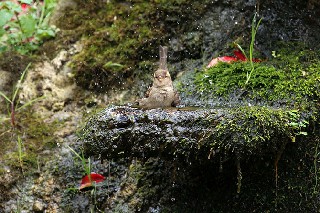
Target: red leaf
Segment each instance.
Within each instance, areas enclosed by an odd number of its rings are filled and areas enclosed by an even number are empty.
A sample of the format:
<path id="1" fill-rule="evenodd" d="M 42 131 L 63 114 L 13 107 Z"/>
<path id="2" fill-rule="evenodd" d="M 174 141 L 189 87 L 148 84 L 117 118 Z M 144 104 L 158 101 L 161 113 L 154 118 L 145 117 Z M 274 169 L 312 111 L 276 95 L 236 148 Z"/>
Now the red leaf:
<path id="1" fill-rule="evenodd" d="M 234 53 L 234 54 L 239 60 L 243 61 L 247 61 L 247 59 L 243 53 L 239 50 L 235 50 Z"/>
<path id="2" fill-rule="evenodd" d="M 207 66 L 207 68 L 209 68 L 218 64 L 218 62 L 223 62 L 230 63 L 234 61 L 246 61 L 248 60 L 245 56 L 241 51 L 242 50 L 235 50 L 234 53 L 235 57 L 231 56 L 225 56 L 214 58 L 213 58 Z M 262 60 L 258 58 L 253 58 L 252 61 L 255 62 L 262 62 Z"/>
<path id="3" fill-rule="evenodd" d="M 216 65 L 217 64 L 219 63 L 217 62 L 223 62 L 230 63 L 234 61 L 235 61 L 239 60 L 235 57 L 229 56 L 223 56 L 221 57 L 213 58 L 207 66 L 207 68 L 209 68 Z"/>
<path id="4" fill-rule="evenodd" d="M 239 60 L 235 57 L 229 56 L 224 56 L 222 57 L 218 57 L 218 60 L 224 62 L 231 62 Z"/>
<path id="5" fill-rule="evenodd" d="M 90 175 L 90 179 L 88 175 L 86 175 L 82 178 L 80 188 L 79 186 L 79 190 L 92 186 L 92 182 L 98 183 L 104 181 L 105 177 L 102 175 L 95 173 L 91 173 Z M 91 182 L 90 180 L 91 177 Z"/>

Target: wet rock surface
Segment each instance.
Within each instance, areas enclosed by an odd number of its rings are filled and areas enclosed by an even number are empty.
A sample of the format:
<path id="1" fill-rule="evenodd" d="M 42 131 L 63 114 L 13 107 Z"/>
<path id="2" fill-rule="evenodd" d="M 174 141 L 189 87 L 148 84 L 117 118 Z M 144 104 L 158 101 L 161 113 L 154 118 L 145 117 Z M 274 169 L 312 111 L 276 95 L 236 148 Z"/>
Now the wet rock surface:
<path id="1" fill-rule="evenodd" d="M 288 141 L 293 129 L 289 124 L 289 119 L 286 115 L 286 112 L 279 109 L 262 108 L 258 107 L 246 108 L 225 108 L 217 109 L 183 108 L 154 109 L 146 110 L 128 107 L 109 107 L 92 117 L 84 128 L 81 141 L 83 142 L 85 150 L 88 155 L 93 155 L 108 159 L 115 159 L 131 157 L 139 157 L 140 159 L 154 157 L 158 157 L 169 160 L 176 159 L 180 159 L 183 161 L 206 160 L 210 159 L 210 155 L 214 156 L 218 152 L 224 152 L 226 156 L 238 155 L 249 156 L 253 154 L 263 154 L 276 151 L 283 143 Z M 277 138 L 284 138 L 279 142 Z M 263 143 L 267 139 L 269 143 Z"/>
<path id="2" fill-rule="evenodd" d="M 298 161 L 290 161 L 294 158 L 304 159 L 303 155 L 313 146 L 313 138 L 306 144 L 301 143 L 304 139 L 297 136 L 294 127 L 290 126 L 290 114 L 288 110 L 255 106 L 249 107 L 211 109 L 191 108 L 183 108 L 153 109 L 147 110 L 123 106 L 110 106 L 93 116 L 87 123 L 82 132 L 80 141 L 83 145 L 87 155 L 93 155 L 100 158 L 117 161 L 125 159 L 135 159 L 128 169 L 127 174 L 121 185 L 121 190 L 115 193 L 113 202 L 104 203 L 115 212 L 120 209 L 126 212 L 140 211 L 145 212 L 164 212 L 168 211 L 187 212 L 217 212 L 240 208 L 252 211 L 256 208 L 260 210 L 274 209 L 273 205 L 261 205 L 255 202 L 249 205 L 242 203 L 252 203 L 252 195 L 259 200 L 271 201 L 275 199 L 273 194 L 274 190 L 285 196 L 288 187 L 292 187 L 295 183 L 295 179 L 298 175 L 304 184 L 312 182 L 307 176 L 311 172 L 305 167 L 305 173 L 299 173 Z M 304 202 L 298 209 L 313 211 L 318 208 L 315 204 L 317 198 L 312 198 L 309 194 L 305 194 L 311 203 Z M 287 177 L 275 181 L 274 176 L 275 168 L 283 173 L 287 172 Z M 280 210 L 292 210 L 297 208 L 292 206 L 281 206 Z M 306 157 L 303 165 L 309 164 L 313 159 Z M 279 188 L 269 187 L 278 181 Z M 309 119 L 311 115 L 306 114 L 300 119 Z M 291 143 L 296 136 L 298 141 Z M 290 202 L 286 197 L 283 203 Z M 299 193 L 295 189 L 292 194 Z M 232 203 L 227 208 L 226 203 Z"/>
<path id="3" fill-rule="evenodd" d="M 213 120 L 217 121 L 223 114 L 223 110 L 203 110 L 181 109 L 175 108 L 146 110 L 128 107 L 110 107 L 101 112 L 89 121 L 84 131 L 84 135 L 83 140 L 86 151 L 89 155 L 101 155 L 102 158 L 112 158 L 135 157 L 145 158 L 162 156 L 163 157 L 173 158 L 179 155 L 187 155 L 186 151 L 191 155 L 195 155 L 206 135 L 214 126 Z"/>

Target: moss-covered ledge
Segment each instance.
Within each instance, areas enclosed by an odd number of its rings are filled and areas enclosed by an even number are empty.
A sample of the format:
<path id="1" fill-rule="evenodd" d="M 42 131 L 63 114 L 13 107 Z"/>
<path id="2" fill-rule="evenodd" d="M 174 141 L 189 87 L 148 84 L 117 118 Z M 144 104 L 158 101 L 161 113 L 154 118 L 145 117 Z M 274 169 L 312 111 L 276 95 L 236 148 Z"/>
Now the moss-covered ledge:
<path id="1" fill-rule="evenodd" d="M 87 154 L 109 159 L 132 157 L 147 158 L 152 157 L 156 157 L 186 161 L 215 159 L 215 155 L 223 156 L 223 158 L 231 158 L 236 157 L 236 159 L 247 157 L 253 155 L 266 155 L 273 154 L 278 155 L 284 147 L 287 142 L 294 141 L 296 136 L 300 134 L 305 134 L 304 128 L 307 126 L 310 115 L 300 113 L 295 110 L 279 109 L 255 106 L 251 107 L 226 108 L 218 109 L 178 109 L 174 108 L 166 109 L 156 109 L 146 110 L 128 107 L 118 107 L 112 106 L 103 110 L 91 118 L 83 130 L 81 140 L 82 140 Z"/>

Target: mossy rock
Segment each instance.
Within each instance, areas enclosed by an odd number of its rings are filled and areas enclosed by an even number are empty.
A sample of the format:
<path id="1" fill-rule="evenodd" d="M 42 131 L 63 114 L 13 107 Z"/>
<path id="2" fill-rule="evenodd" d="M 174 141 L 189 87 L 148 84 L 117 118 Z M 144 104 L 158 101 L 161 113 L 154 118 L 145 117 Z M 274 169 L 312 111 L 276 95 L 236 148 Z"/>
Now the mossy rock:
<path id="1" fill-rule="evenodd" d="M 223 155 L 230 157 L 246 158 L 252 155 L 264 155 L 272 153 L 276 153 L 288 142 L 292 141 L 298 134 L 305 134 L 309 121 L 312 117 L 308 114 L 300 114 L 300 112 L 295 110 L 276 109 L 264 107 L 243 107 L 228 109 L 199 109 L 195 110 L 185 109 L 163 109 L 144 110 L 127 107 L 110 107 L 98 113 L 89 120 L 83 131 L 82 139 L 87 154 L 99 156 L 110 159 L 133 157 L 160 157 L 166 159 L 173 159 L 177 158 L 183 160 L 192 161 L 196 160 L 203 161 L 216 154 Z"/>
<path id="2" fill-rule="evenodd" d="M 83 48 L 81 52 L 75 55 L 71 61 L 71 65 L 74 71 L 78 85 L 90 89 L 102 92 L 117 87 L 121 88 L 131 84 L 135 76 L 135 72 L 142 63 L 155 63 L 157 60 L 159 45 L 167 45 L 170 38 L 174 35 L 181 35 L 183 40 L 189 41 L 186 44 L 186 51 L 180 53 L 188 57 L 200 56 L 201 48 L 200 39 L 193 39 L 195 36 L 202 36 L 195 33 L 184 35 L 186 31 L 193 32 L 196 28 L 192 21 L 198 17 L 208 9 L 208 1 L 199 3 L 188 0 L 162 1 L 141 1 L 140 0 L 127 2 L 119 1 L 112 1 L 103 4 L 92 1 L 87 2 L 77 1 L 77 8 L 69 11 L 62 17 L 63 21 L 57 21 L 58 25 L 66 36 L 59 39 L 68 42 L 77 38 L 82 40 Z M 73 30 L 76 34 L 66 35 L 69 30 Z"/>
<path id="3" fill-rule="evenodd" d="M 136 178 L 139 185 L 131 197 L 140 201 L 136 208 L 145 210 L 158 208 L 164 212 L 176 211 L 191 212 L 195 210 L 202 212 L 248 211 L 295 211 L 317 211 L 320 207 L 316 204 L 319 197 L 317 178 L 319 174 L 317 161 L 319 152 L 318 109 L 318 60 L 312 51 L 299 50 L 296 56 L 277 50 L 275 59 L 255 65 L 255 72 L 247 85 L 246 74 L 253 67 L 248 63 L 219 64 L 215 67 L 186 74 L 177 85 L 182 95 L 182 100 L 185 104 L 188 97 L 193 98 L 190 105 L 203 107 L 192 107 L 145 110 L 123 106 L 111 106 L 94 115 L 83 129 L 80 140 L 83 144 L 87 154 L 109 159 L 138 159 L 147 163 Z M 289 192 L 299 197 L 300 192 L 309 201 L 300 203 L 298 199 L 287 196 Z M 217 99 L 220 107 L 204 103 Z M 148 163 L 156 161 L 154 168 L 147 171 Z M 159 178 L 164 180 L 159 184 L 154 184 Z M 231 104 L 228 100 L 236 100 Z"/>
<path id="4" fill-rule="evenodd" d="M 284 43 L 278 42 L 278 48 L 273 51 L 273 58 L 266 59 L 260 63 L 253 63 L 253 67 L 250 62 L 219 63 L 215 66 L 190 72 L 186 78 L 182 78 L 177 84 L 179 90 L 186 105 L 203 106 L 211 107 L 224 106 L 254 105 L 301 109 L 305 111 L 317 111 L 317 103 L 320 97 L 319 91 L 320 83 L 320 60 L 318 51 L 310 48 L 300 43 Z M 197 96 L 197 101 L 190 102 L 189 99 L 193 99 Z M 251 74 L 250 79 L 247 76 Z"/>
<path id="5" fill-rule="evenodd" d="M 249 209 L 254 208 L 247 205 L 242 206 L 241 202 L 254 203 L 256 209 L 265 209 L 257 200 L 253 202 L 252 197 L 258 196 L 260 200 L 268 201 L 267 209 L 276 209 L 272 202 L 277 202 L 282 205 L 286 205 L 291 202 L 287 197 L 279 198 L 287 193 L 287 187 L 294 187 L 296 181 L 297 165 L 291 162 L 292 170 L 286 168 L 283 162 L 292 159 L 296 164 L 302 159 L 303 153 L 314 153 L 310 147 L 315 147 L 318 142 L 312 139 L 314 122 L 314 118 L 311 114 L 296 110 L 254 106 L 246 107 L 211 109 L 190 108 L 182 109 L 156 109 L 148 110 L 126 107 L 118 107 L 110 106 L 93 116 L 82 131 L 81 138 L 86 154 L 117 161 L 124 159 L 135 159 L 147 163 L 135 172 L 130 172 L 129 180 L 134 179 L 136 183 L 135 188 L 127 198 L 129 207 L 137 210 L 160 209 L 164 212 L 172 210 L 177 211 L 192 212 L 196 209 L 203 211 L 218 212 L 227 210 L 223 203 L 232 201 L 232 209 Z M 311 184 L 314 188 L 314 181 L 301 175 L 303 192 L 312 201 L 312 205 L 303 204 L 299 209 L 304 210 L 317 209 L 311 190 L 303 184 Z M 311 175 L 310 158 L 305 158 L 304 166 L 307 174 Z M 288 179 L 274 177 L 285 172 L 291 175 Z M 280 206 L 281 210 L 292 210 L 291 206 Z M 263 195 L 259 187 L 265 188 L 267 194 Z M 273 195 L 275 189 L 279 192 L 279 197 Z M 281 187 L 273 187 L 276 181 Z M 291 192 L 297 194 L 295 187 Z M 213 205 L 212 200 L 220 203 Z M 295 152 L 293 147 L 300 147 Z M 220 197 L 222 193 L 226 197 Z M 298 158 L 296 162 L 294 156 Z"/>

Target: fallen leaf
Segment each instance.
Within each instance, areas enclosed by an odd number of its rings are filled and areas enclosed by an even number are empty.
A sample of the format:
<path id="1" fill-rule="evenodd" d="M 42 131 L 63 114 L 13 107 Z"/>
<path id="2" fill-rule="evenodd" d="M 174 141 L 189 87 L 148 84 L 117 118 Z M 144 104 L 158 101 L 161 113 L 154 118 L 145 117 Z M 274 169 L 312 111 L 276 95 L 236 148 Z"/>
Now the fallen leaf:
<path id="1" fill-rule="evenodd" d="M 102 175 L 95 173 L 91 173 L 89 179 L 89 175 L 86 175 L 82 178 L 81 183 L 79 189 L 80 190 L 85 189 L 83 188 L 91 187 L 93 182 L 97 183 L 101 182 L 105 180 L 105 177 Z"/>

